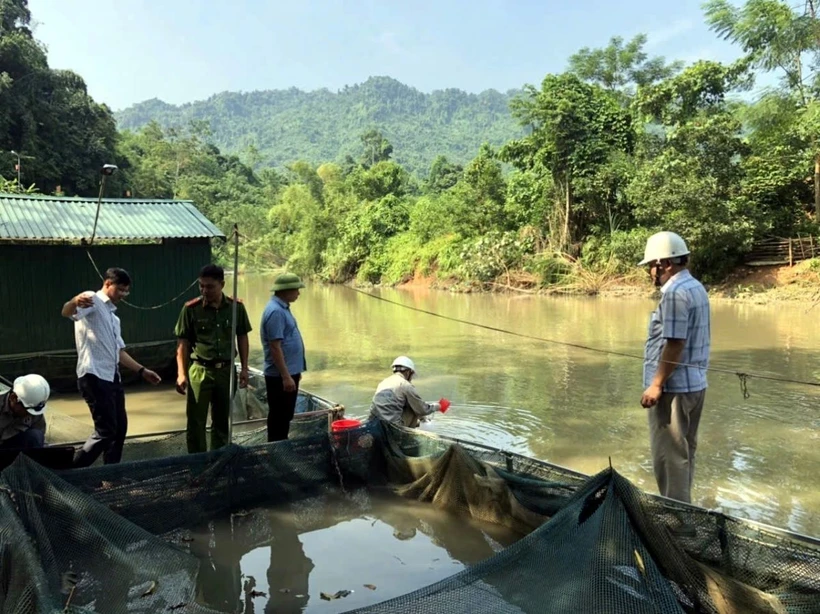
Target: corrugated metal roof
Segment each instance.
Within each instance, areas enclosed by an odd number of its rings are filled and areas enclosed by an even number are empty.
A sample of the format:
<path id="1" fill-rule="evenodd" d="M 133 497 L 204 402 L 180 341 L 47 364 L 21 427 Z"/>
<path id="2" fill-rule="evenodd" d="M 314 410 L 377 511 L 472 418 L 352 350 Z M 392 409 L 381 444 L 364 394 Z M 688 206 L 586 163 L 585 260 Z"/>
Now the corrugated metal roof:
<path id="1" fill-rule="evenodd" d="M 96 239 L 140 239 L 225 237 L 223 233 L 194 207 L 192 201 L 166 200 L 103 199 L 96 231 Z M 98 200 L 91 198 L 72 198 L 7 194 L 0 194 L 0 240 L 77 240 L 91 237 Z"/>

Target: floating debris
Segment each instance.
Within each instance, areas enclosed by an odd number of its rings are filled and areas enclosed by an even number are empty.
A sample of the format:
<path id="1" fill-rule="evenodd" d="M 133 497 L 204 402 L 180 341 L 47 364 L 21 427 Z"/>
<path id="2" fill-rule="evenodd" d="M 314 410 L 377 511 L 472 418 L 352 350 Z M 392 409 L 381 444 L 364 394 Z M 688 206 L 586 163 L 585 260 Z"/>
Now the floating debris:
<path id="1" fill-rule="evenodd" d="M 416 529 L 414 528 L 404 530 L 396 529 L 393 531 L 393 535 L 397 540 L 404 541 L 414 538 L 416 535 Z"/>
<path id="2" fill-rule="evenodd" d="M 146 597 L 152 595 L 156 590 L 157 586 L 157 582 L 153 581 L 151 581 L 148 587 L 140 596 L 141 597 Z"/>
<path id="3" fill-rule="evenodd" d="M 253 590 L 248 593 L 248 595 L 252 598 L 263 597 L 267 597 L 267 593 L 261 591 Z"/>
<path id="4" fill-rule="evenodd" d="M 283 594 L 286 594 L 291 592 L 289 588 L 281 588 L 283 589 L 279 589 L 279 592 Z"/>
<path id="5" fill-rule="evenodd" d="M 374 591 L 378 588 L 375 585 L 371 584 L 364 584 L 363 586 L 368 589 Z"/>
<path id="6" fill-rule="evenodd" d="M 643 575 L 646 576 L 646 572 L 644 563 L 642 558 L 638 551 L 634 550 L 634 554 L 637 565 L 638 568 Z"/>
<path id="7" fill-rule="evenodd" d="M 346 597 L 354 592 L 351 590 L 341 590 L 333 594 L 321 592 L 319 597 L 324 600 L 330 601 Z"/>
<path id="8" fill-rule="evenodd" d="M 178 609 L 182 609 L 188 605 L 186 602 L 182 602 L 175 605 L 169 606 L 167 609 L 170 611 L 174 611 Z"/>
<path id="9" fill-rule="evenodd" d="M 69 571 L 62 574 L 61 579 L 62 591 L 67 592 L 71 591 L 77 584 L 79 580 L 79 576 L 74 571 Z"/>

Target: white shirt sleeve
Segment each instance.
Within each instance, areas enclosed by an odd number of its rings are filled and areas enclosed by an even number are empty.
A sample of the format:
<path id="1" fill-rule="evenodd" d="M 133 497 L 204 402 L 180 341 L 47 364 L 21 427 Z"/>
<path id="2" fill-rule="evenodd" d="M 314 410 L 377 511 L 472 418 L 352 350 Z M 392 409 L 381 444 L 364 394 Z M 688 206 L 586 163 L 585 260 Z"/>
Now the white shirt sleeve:
<path id="1" fill-rule="evenodd" d="M 71 316 L 70 316 L 73 321 L 80 321 L 88 315 L 96 311 L 99 303 L 99 299 L 94 292 L 88 291 L 82 294 L 85 296 L 92 296 L 93 304 L 89 307 L 78 307 L 75 313 Z"/>

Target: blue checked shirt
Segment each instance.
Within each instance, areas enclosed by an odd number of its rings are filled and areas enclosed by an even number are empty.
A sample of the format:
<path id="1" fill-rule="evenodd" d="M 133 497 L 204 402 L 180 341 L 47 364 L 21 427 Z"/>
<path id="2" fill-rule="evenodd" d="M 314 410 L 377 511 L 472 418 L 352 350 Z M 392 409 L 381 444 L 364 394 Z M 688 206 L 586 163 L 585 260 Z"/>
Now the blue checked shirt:
<path id="1" fill-rule="evenodd" d="M 709 364 L 710 344 L 710 308 L 707 292 L 701 283 L 694 278 L 688 270 L 683 270 L 672 277 L 661 289 L 662 297 L 657 309 L 651 315 L 645 348 L 643 378 L 645 387 L 650 386 L 658 367 L 665 339 L 684 339 L 685 343 L 680 362 L 691 366 L 678 365 L 665 383 L 663 390 L 669 393 L 684 393 L 701 391 L 707 388 L 706 370 Z"/>

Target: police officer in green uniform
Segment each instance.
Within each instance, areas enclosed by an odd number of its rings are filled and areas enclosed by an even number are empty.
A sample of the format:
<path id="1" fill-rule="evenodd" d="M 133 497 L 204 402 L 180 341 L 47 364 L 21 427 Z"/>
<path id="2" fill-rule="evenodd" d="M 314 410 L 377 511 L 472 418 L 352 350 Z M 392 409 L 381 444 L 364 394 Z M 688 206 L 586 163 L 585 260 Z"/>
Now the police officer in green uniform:
<path id="1" fill-rule="evenodd" d="M 206 452 L 206 426 L 209 406 L 212 420 L 211 450 L 229 444 L 230 378 L 236 371 L 230 363 L 231 349 L 232 307 L 234 299 L 223 294 L 224 282 L 224 270 L 217 265 L 209 264 L 202 268 L 199 275 L 200 297 L 187 302 L 182 309 L 174 331 L 178 340 L 177 355 L 178 376 L 176 386 L 178 393 L 187 394 L 187 445 L 189 453 Z M 252 329 L 244 305 L 237 299 L 237 344 L 240 363 L 239 386 L 246 387 L 248 380 L 249 333 Z"/>

